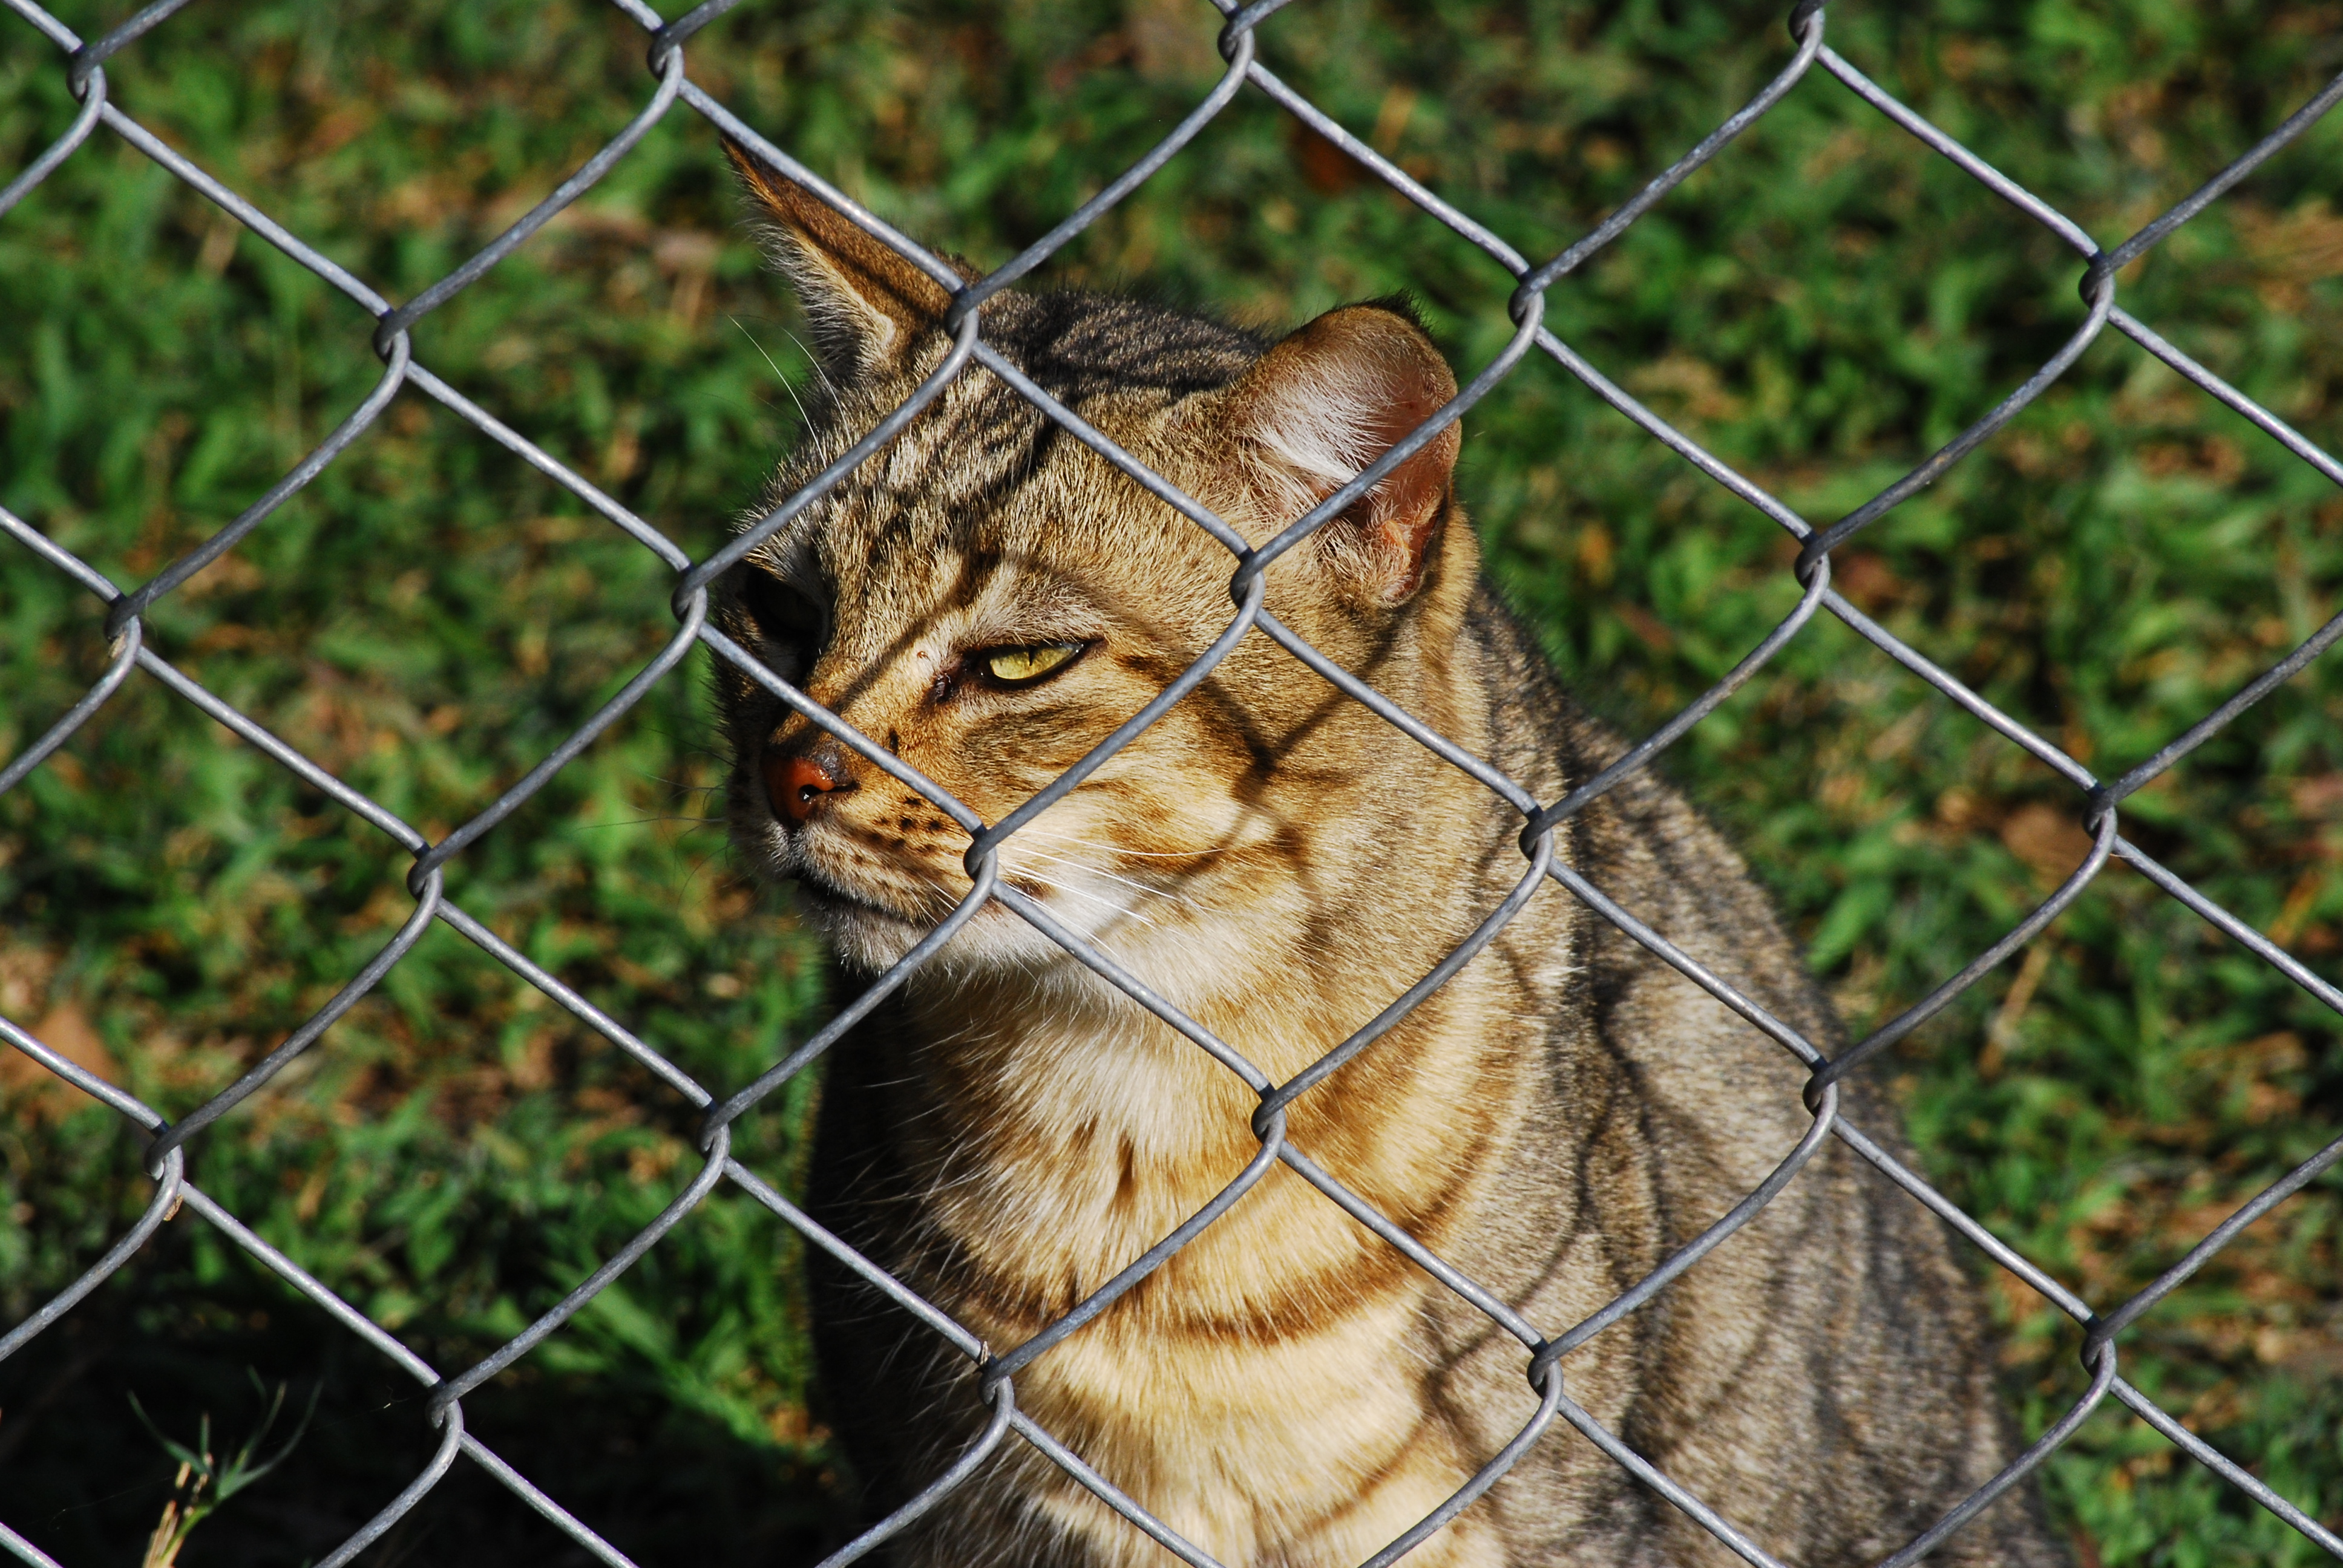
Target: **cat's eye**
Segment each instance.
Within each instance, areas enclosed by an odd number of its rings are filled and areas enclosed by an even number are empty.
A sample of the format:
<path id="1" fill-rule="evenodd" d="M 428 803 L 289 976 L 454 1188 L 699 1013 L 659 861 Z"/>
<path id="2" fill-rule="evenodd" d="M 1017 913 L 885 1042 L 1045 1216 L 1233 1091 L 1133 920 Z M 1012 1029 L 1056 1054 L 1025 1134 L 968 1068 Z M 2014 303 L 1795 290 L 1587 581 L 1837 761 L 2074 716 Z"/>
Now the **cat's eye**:
<path id="1" fill-rule="evenodd" d="M 970 660 L 996 685 L 1006 687 L 1031 686 L 1062 671 L 1084 652 L 1087 645 L 1081 642 L 1055 642 L 1034 645 L 986 648 L 971 656 Z"/>
<path id="2" fill-rule="evenodd" d="M 791 584 L 750 562 L 741 568 L 734 580 L 739 605 L 746 613 L 759 652 L 769 665 L 786 679 L 799 680 L 814 663 L 827 637 L 826 617 L 820 607 Z"/>

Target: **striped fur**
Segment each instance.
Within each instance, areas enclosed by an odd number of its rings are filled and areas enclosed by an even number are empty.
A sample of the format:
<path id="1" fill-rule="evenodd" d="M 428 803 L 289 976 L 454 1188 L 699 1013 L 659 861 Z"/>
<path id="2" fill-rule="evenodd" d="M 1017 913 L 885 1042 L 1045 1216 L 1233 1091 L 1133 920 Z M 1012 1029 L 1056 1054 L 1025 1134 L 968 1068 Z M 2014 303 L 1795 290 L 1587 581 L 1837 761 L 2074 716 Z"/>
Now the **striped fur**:
<path id="1" fill-rule="evenodd" d="M 721 623 L 818 698 L 993 820 L 1038 790 L 1153 696 L 1229 624 L 1231 556 L 981 370 L 968 371 L 889 447 L 761 547 L 726 586 Z M 1517 815 L 1254 632 L 1189 697 L 1002 848 L 1002 877 L 1281 1081 L 1341 1041 L 1453 949 L 1523 873 Z M 1801 1073 L 1782 1051 L 1548 883 L 1492 946 L 1395 1029 L 1291 1109 L 1293 1144 L 1550 1333 L 1596 1311 L 1754 1188 L 1805 1131 Z M 1127 1297 L 1015 1379 L 1018 1404 L 1155 1514 L 1232 1568 L 1338 1568 L 1364 1560 L 1462 1485 L 1533 1413 L 1519 1345 L 1282 1167 Z M 1231 1072 L 997 905 L 987 909 L 830 1057 L 809 1208 L 822 1222 L 1002 1351 L 1041 1330 L 1206 1202 L 1254 1156 L 1253 1096 Z M 1937 1223 L 1833 1142 L 1769 1210 L 1661 1296 L 1564 1361 L 1571 1397 L 1785 1561 L 1817 1568 L 1876 1561 L 1994 1473 L 2013 1450 L 1991 1383 L 1978 1307 Z M 983 307 L 985 339 L 1103 431 L 1258 542 L 1326 495 L 1453 392 L 1446 367 L 1403 310 L 1351 307 L 1279 343 L 1118 297 L 1007 292 Z M 1619 750 L 1561 689 L 1481 576 L 1475 541 L 1451 493 L 1453 431 L 1267 573 L 1269 611 L 1413 714 L 1551 800 Z M 849 969 L 874 971 L 898 958 L 968 890 L 962 831 L 734 672 L 719 678 L 735 760 L 729 811 L 738 847 L 764 875 L 793 881 Z M 1837 1027 L 1733 850 L 1669 789 L 1645 776 L 1573 819 L 1559 853 L 1674 940 L 1827 1048 Z M 820 327 L 825 391 L 776 499 L 830 462 L 942 360 L 941 289 L 802 192 L 743 167 L 782 262 Z M 982 1425 L 972 1369 L 931 1333 L 817 1253 L 817 1322 L 829 1400 L 878 1517 L 945 1467 Z M 1492 1493 L 1408 1558 L 1423 1568 L 1725 1564 L 1727 1552 L 1559 1423 Z M 987 1470 L 889 1548 L 901 1568 L 1133 1568 L 1171 1559 L 1014 1438 Z M 2061 1561 L 2022 1492 L 1938 1553 L 1939 1563 L 2044 1568 Z M 1054 678 L 1011 690 L 984 679 L 983 649 L 1064 644 L 1082 650 Z M 1850 1113 L 1884 1136 L 1893 1114 L 1856 1091 Z M 779 779 L 821 780 L 789 811 Z"/>

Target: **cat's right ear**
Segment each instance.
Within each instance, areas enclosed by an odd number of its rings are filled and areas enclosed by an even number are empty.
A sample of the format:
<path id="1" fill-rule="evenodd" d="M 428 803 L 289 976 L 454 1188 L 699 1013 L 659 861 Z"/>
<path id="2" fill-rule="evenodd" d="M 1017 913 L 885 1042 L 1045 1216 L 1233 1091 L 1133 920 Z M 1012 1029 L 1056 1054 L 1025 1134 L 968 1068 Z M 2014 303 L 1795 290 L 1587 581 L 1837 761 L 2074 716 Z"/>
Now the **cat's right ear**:
<path id="1" fill-rule="evenodd" d="M 1452 372 L 1403 302 L 1386 301 L 1331 310 L 1271 349 L 1223 394 L 1222 418 L 1240 443 L 1241 465 L 1271 526 L 1282 528 L 1332 495 L 1439 411 L 1458 391 Z M 1453 477 L 1462 430 L 1452 421 L 1344 511 L 1320 528 L 1308 549 L 1371 602 L 1394 607 L 1413 598 L 1427 578 L 1453 507 Z"/>
<path id="2" fill-rule="evenodd" d="M 834 379 L 850 380 L 902 361 L 921 336 L 939 326 L 950 297 L 927 272 L 850 221 L 812 191 L 770 169 L 728 138 L 723 146 L 752 203 L 767 252 L 792 285 L 815 332 L 815 351 Z"/>

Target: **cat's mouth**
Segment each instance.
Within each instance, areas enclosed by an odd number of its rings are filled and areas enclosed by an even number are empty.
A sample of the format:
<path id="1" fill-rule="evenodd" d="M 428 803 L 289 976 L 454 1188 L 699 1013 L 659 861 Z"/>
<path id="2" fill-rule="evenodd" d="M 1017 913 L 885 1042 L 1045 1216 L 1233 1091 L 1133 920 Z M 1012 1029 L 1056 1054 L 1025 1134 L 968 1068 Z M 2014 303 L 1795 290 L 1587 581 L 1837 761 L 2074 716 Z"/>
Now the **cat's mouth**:
<path id="1" fill-rule="evenodd" d="M 917 916 L 873 891 L 845 889 L 816 869 L 801 868 L 797 874 L 799 896 L 820 915 L 833 920 L 878 920 L 910 927 L 918 923 Z"/>
<path id="2" fill-rule="evenodd" d="M 795 881 L 798 901 L 840 957 L 860 967 L 882 970 L 927 939 L 958 910 L 970 890 L 964 874 L 955 876 L 921 849 L 841 820 L 818 819 L 787 835 L 781 873 Z M 1191 899 L 1153 887 L 1147 874 L 1120 875 L 1036 842 L 1000 869 L 1000 888 L 1049 909 L 1055 918 L 1086 938 L 1134 935 L 1181 915 Z M 1037 952 L 1061 953 L 1003 902 L 990 900 L 973 915 L 967 939 L 955 946 L 963 959 L 1013 951 L 1029 965 Z"/>
<path id="3" fill-rule="evenodd" d="M 937 890 L 869 885 L 846 886 L 817 868 L 801 865 L 796 870 L 797 900 L 837 955 L 850 966 L 873 973 L 888 969 L 926 940 L 950 914 L 954 902 Z M 978 924 L 1011 918 L 996 909 L 979 912 Z"/>

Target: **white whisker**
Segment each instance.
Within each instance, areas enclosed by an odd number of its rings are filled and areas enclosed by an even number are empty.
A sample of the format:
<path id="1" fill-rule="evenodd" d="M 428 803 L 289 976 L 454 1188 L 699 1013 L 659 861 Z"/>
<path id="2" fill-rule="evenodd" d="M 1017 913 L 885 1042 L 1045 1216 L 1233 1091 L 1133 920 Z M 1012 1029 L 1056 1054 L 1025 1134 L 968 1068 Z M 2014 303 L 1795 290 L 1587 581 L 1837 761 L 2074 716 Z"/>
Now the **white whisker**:
<path id="1" fill-rule="evenodd" d="M 1042 887 L 1055 890 L 1070 896 L 1089 900 L 1141 924 L 1151 926 L 1154 922 L 1134 910 L 1120 904 L 1098 893 L 1059 881 L 1039 872 L 1021 868 L 1014 874 Z"/>
<path id="2" fill-rule="evenodd" d="M 1130 888 L 1138 892 L 1195 907 L 1195 901 L 1183 895 L 1147 885 L 1070 857 L 1051 855 L 1028 848 L 1026 859 L 1036 859 L 1051 864 L 1076 867 L 1091 874 Z"/>
<path id="3" fill-rule="evenodd" d="M 829 376 L 820 358 L 792 332 L 784 327 L 783 331 L 805 356 L 833 400 L 837 399 L 839 395 L 837 387 Z"/>
<path id="4" fill-rule="evenodd" d="M 809 432 L 812 430 L 812 422 L 804 406 L 791 385 L 781 372 L 772 357 L 737 318 L 728 316 L 728 319 L 746 337 L 758 350 L 784 388 L 789 394 Z"/>
<path id="5" fill-rule="evenodd" d="M 1206 858 L 1222 852 L 1220 848 L 1172 851 L 1143 851 L 1108 842 L 1082 839 L 1052 830 L 1035 822 L 1020 829 L 1009 841 L 1012 843 L 1039 839 L 1061 845 L 1093 849 L 1135 858 L 1154 858 L 1194 859 Z"/>

